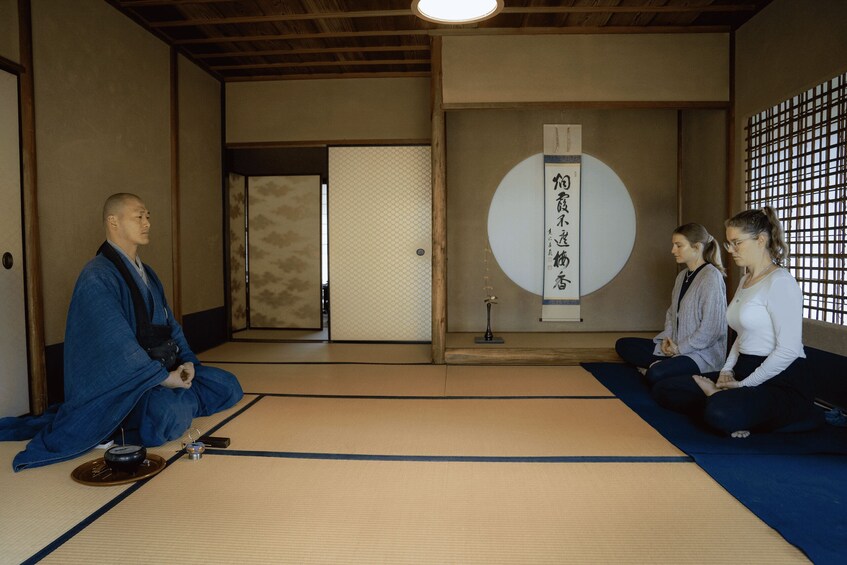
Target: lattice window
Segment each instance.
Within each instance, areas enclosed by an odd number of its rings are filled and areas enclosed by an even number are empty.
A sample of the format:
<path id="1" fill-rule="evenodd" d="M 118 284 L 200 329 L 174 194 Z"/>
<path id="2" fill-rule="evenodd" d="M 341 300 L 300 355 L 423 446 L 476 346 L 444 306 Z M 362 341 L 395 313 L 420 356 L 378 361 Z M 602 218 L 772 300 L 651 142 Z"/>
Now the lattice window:
<path id="1" fill-rule="evenodd" d="M 847 72 L 750 118 L 747 125 L 747 168 L 746 201 L 748 208 L 774 207 L 782 221 L 791 250 L 790 269 L 804 291 L 804 317 L 842 325 L 847 325 L 845 293 L 847 274 Z"/>

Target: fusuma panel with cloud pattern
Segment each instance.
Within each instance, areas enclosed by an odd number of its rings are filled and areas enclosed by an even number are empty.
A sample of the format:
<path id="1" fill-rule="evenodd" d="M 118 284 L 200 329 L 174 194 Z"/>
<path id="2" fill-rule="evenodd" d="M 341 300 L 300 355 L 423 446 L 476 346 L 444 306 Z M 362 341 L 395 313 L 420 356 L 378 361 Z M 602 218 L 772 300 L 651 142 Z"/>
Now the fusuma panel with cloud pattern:
<path id="1" fill-rule="evenodd" d="M 228 178 L 229 218 L 229 245 L 230 263 L 229 267 L 231 306 L 231 327 L 232 331 L 247 329 L 246 265 L 245 200 L 245 190 L 246 178 L 240 174 L 230 173 Z"/>
<path id="2" fill-rule="evenodd" d="M 322 328 L 321 297 L 321 186 L 319 176 L 274 176 L 248 177 L 248 212 L 249 326 L 256 328 L 318 329 Z"/>

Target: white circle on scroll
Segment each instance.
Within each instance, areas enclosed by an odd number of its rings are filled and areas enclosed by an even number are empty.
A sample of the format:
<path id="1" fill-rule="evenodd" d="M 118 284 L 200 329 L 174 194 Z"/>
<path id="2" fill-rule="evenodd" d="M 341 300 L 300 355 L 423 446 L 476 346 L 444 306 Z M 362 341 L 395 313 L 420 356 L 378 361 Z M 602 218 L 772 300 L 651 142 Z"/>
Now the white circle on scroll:
<path id="1" fill-rule="evenodd" d="M 510 279 L 524 289 L 541 296 L 543 283 L 544 223 L 543 200 L 543 154 L 539 153 L 529 157 L 518 164 L 503 177 L 492 200 L 488 217 L 488 235 L 492 252 L 500 267 Z M 636 230 L 634 206 L 625 185 L 610 167 L 598 159 L 587 154 L 582 154 L 580 295 L 584 296 L 604 286 L 619 273 L 627 261 L 634 245 Z"/>

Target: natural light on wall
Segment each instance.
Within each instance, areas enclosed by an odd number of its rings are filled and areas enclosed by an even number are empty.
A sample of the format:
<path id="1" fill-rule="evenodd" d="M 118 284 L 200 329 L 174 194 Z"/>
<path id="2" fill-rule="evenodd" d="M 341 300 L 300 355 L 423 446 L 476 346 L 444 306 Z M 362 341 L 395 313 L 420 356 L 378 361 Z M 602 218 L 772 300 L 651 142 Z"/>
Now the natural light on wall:
<path id="1" fill-rule="evenodd" d="M 418 17 L 435 23 L 452 24 L 462 24 L 480 21 L 494 16 L 503 9 L 503 0 L 412 0 L 412 10 Z"/>

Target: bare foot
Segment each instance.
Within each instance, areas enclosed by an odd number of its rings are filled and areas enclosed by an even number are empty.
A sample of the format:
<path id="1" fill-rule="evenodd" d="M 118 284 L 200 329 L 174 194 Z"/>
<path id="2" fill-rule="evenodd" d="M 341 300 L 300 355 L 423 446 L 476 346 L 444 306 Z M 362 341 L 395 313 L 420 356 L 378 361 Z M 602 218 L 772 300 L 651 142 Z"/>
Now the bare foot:
<path id="1" fill-rule="evenodd" d="M 750 431 L 746 430 L 740 430 L 731 433 L 731 437 L 734 438 L 746 438 L 750 436 Z"/>
<path id="2" fill-rule="evenodd" d="M 638 372 L 643 375 L 646 375 L 647 369 L 641 367 L 637 367 Z"/>
<path id="3" fill-rule="evenodd" d="M 693 375 L 692 377 L 707 397 L 712 395 L 720 390 L 716 386 L 714 382 L 707 378 L 703 376 L 699 375 Z"/>

